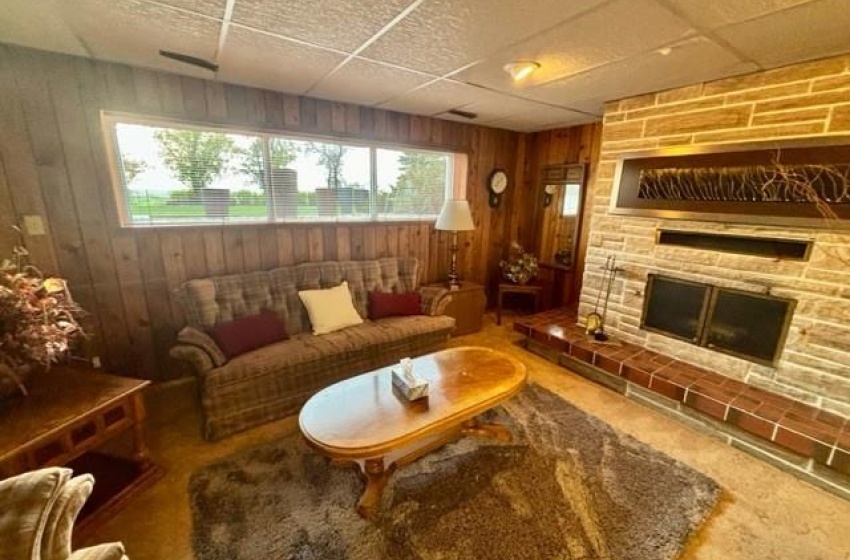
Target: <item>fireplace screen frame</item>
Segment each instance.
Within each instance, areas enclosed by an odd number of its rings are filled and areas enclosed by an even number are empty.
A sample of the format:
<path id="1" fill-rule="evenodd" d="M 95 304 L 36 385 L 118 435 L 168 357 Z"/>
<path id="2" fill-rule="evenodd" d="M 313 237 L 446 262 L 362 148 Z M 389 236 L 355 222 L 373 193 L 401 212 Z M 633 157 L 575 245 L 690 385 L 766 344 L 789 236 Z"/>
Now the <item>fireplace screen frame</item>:
<path id="1" fill-rule="evenodd" d="M 640 329 L 660 334 L 725 354 L 770 367 L 775 367 L 784 349 L 797 301 L 790 298 L 785 298 L 738 289 L 717 286 L 655 273 L 649 273 L 647 281 L 640 324 Z M 786 303 L 785 311 L 771 358 L 766 359 L 717 344 L 709 343 L 713 318 L 719 297 L 722 293 L 741 295 L 748 297 Z M 692 338 L 648 324 L 647 319 L 656 279 L 696 287 L 706 288 L 698 318 L 697 335 Z"/>

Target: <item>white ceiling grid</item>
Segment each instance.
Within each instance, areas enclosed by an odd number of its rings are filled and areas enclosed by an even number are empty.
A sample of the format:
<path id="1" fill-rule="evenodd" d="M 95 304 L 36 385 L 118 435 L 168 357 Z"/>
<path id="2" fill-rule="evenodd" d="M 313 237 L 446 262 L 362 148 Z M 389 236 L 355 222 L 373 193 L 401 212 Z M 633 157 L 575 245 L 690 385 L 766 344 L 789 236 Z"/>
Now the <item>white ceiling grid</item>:
<path id="1" fill-rule="evenodd" d="M 5 0 L 0 3 L 0 42 L 96 58 L 252 86 L 456 120 L 466 120 L 446 113 L 453 108 L 478 114 L 472 122 L 521 131 L 532 131 L 598 120 L 605 101 L 837 54 L 850 52 L 850 14 L 846 0 L 458 0 Z M 517 59 L 537 60 L 542 66 L 525 84 L 515 85 L 501 67 Z M 160 57 L 159 48 L 207 59 L 221 66 L 216 74 Z M 666 57 L 657 52 L 664 46 L 672 49 Z"/>

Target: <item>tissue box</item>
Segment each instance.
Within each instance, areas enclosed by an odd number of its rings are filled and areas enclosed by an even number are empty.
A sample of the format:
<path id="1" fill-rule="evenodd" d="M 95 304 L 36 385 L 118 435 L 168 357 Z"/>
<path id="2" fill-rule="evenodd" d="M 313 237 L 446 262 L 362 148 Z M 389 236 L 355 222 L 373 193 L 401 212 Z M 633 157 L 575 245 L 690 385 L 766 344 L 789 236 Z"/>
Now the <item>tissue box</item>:
<path id="1" fill-rule="evenodd" d="M 397 388 L 406 399 L 412 401 L 427 397 L 429 393 L 429 386 L 427 381 L 418 377 L 416 385 L 411 385 L 404 376 L 401 368 L 392 368 L 392 385 Z"/>

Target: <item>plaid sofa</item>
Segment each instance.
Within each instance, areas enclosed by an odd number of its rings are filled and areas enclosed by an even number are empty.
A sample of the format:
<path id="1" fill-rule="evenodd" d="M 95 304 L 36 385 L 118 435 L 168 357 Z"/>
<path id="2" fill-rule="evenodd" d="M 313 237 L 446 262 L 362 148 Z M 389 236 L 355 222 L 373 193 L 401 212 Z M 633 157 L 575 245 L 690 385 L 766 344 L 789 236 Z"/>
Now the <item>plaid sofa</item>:
<path id="1" fill-rule="evenodd" d="M 196 346 L 179 343 L 171 349 L 171 356 L 191 362 L 198 376 L 206 439 L 214 439 L 292 414 L 315 392 L 342 379 L 394 363 L 403 357 L 421 355 L 438 349 L 445 343 L 454 327 L 454 319 L 442 314 L 450 299 L 449 292 L 442 288 L 419 287 L 419 264 L 415 258 L 385 258 L 380 260 L 306 263 L 271 270 L 192 280 L 178 288 L 188 325 L 201 329 L 242 316 L 256 314 L 266 309 L 275 311 L 285 323 L 290 339 L 240 355 L 217 367 L 211 354 Z M 368 292 L 374 290 L 403 292 L 418 291 L 422 294 L 423 315 L 386 318 L 318 336 L 312 334 L 308 315 L 298 296 L 298 291 L 332 287 L 347 280 L 357 310 L 362 317 L 367 318 Z"/>

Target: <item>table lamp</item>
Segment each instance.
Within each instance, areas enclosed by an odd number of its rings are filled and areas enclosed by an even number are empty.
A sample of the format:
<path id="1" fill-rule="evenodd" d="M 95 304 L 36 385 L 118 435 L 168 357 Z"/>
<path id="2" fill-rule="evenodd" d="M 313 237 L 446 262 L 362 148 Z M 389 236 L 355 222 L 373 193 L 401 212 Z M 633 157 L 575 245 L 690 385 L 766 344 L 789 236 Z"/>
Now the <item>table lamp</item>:
<path id="1" fill-rule="evenodd" d="M 458 250 L 457 235 L 457 231 L 470 231 L 475 229 L 468 203 L 466 200 L 450 199 L 445 201 L 440 214 L 434 227 L 438 230 L 452 232 L 451 255 L 451 267 L 448 279 L 449 288 L 456 291 L 460 286 L 457 268 L 457 254 Z"/>

